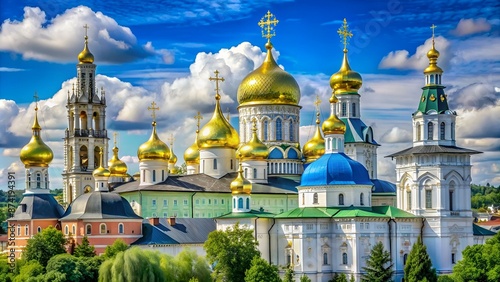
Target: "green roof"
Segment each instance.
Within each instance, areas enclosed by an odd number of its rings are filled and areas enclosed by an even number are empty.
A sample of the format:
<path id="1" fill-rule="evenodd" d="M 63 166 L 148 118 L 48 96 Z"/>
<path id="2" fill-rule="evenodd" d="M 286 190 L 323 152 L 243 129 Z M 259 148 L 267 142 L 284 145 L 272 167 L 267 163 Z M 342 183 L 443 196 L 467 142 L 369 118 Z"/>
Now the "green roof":
<path id="1" fill-rule="evenodd" d="M 306 207 L 302 208 L 296 208 L 292 210 L 276 215 L 275 218 L 329 218 L 331 217 L 339 211 L 339 209 L 333 208 L 323 208 L 309 207 Z"/>
<path id="2" fill-rule="evenodd" d="M 275 214 L 267 212 L 252 210 L 248 212 L 232 212 L 221 216 L 216 218 L 218 218 L 266 218 L 274 218 Z"/>
<path id="3" fill-rule="evenodd" d="M 376 206 L 372 207 L 373 212 L 382 213 L 392 218 L 413 218 L 418 217 L 413 214 L 402 210 L 392 206 Z"/>
<path id="4" fill-rule="evenodd" d="M 417 218 L 419 217 L 412 214 L 391 206 L 360 207 L 349 206 L 351 207 L 308 207 L 298 208 L 276 215 L 275 218 L 339 218 L 362 217 L 375 217 L 398 218 Z"/>
<path id="5" fill-rule="evenodd" d="M 434 110 L 439 114 L 443 113 L 447 110 L 449 110 L 446 93 L 445 95 L 444 90 L 444 86 L 438 85 L 434 85 L 430 86 L 426 86 L 422 88 L 423 90 L 422 94 L 417 111 L 427 114 L 430 110 Z"/>
<path id="6" fill-rule="evenodd" d="M 492 231 L 486 229 L 478 225 L 473 223 L 473 235 L 476 236 L 492 236 L 496 235 L 496 233 Z"/>

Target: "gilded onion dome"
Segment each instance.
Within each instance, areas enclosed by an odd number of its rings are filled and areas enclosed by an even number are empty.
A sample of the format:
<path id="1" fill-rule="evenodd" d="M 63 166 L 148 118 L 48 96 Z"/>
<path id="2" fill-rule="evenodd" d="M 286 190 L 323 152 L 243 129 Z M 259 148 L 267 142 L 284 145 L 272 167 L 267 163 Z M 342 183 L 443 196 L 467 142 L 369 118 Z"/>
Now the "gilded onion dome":
<path id="1" fill-rule="evenodd" d="M 138 149 L 137 154 L 139 161 L 152 160 L 163 160 L 167 161 L 170 157 L 170 150 L 168 146 L 164 142 L 160 140 L 157 134 L 156 127 L 156 123 L 154 120 L 152 123 L 153 129 L 152 133 L 148 141 L 142 144 Z"/>
<path id="2" fill-rule="evenodd" d="M 78 58 L 80 64 L 85 64 L 83 63 L 92 64 L 94 61 L 94 56 L 90 51 L 88 47 L 88 37 L 86 34 L 85 38 L 84 49 L 79 53 Z"/>
<path id="3" fill-rule="evenodd" d="M 239 136 L 236 130 L 235 130 L 224 116 L 220 107 L 220 103 L 219 101 L 221 97 L 218 91 L 218 80 L 223 81 L 223 78 L 218 77 L 219 72 L 215 70 L 216 78 L 211 78 L 211 80 L 216 80 L 217 84 L 215 97 L 216 101 L 215 109 L 212 117 L 201 129 L 198 136 L 198 147 L 201 149 L 225 147 L 237 149 L 239 145 Z"/>
<path id="4" fill-rule="evenodd" d="M 168 162 L 169 164 L 173 164 L 175 165 L 177 161 L 177 156 L 174 154 L 173 147 L 171 144 L 170 156 Z"/>
<path id="5" fill-rule="evenodd" d="M 361 75 L 357 72 L 352 70 L 349 64 L 347 54 L 349 50 L 345 49 L 343 51 L 344 55 L 342 64 L 338 72 L 334 74 L 330 77 L 330 85 L 333 90 L 335 94 L 339 94 L 357 92 L 362 85 L 362 80 Z"/>
<path id="6" fill-rule="evenodd" d="M 200 163 L 200 157 L 199 148 L 197 143 L 199 130 L 196 130 L 196 135 L 195 142 L 189 147 L 185 150 L 184 155 L 184 159 L 187 165 L 196 165 Z"/>
<path id="7" fill-rule="evenodd" d="M 424 74 L 433 73 L 438 73 L 442 75 L 443 71 L 437 64 L 437 59 L 438 59 L 440 55 L 439 51 L 435 49 L 434 35 L 433 34 L 432 43 L 432 48 L 427 52 L 427 56 L 429 60 L 429 66 L 424 70 Z"/>
<path id="8" fill-rule="evenodd" d="M 109 172 L 111 171 L 103 167 L 103 151 L 101 147 L 99 152 L 100 158 L 100 163 L 99 167 L 94 170 L 92 174 L 95 177 L 109 177 L 111 173 Z"/>
<path id="9" fill-rule="evenodd" d="M 38 108 L 38 104 L 35 107 L 35 113 L 34 122 L 32 128 L 32 137 L 29 143 L 24 146 L 21 150 L 20 154 L 20 158 L 26 168 L 33 166 L 40 167 L 48 167 L 49 163 L 53 160 L 53 152 L 43 141 L 40 135 L 41 127 L 38 122 L 37 114 Z"/>
<path id="10" fill-rule="evenodd" d="M 115 145 L 112 150 L 113 150 L 113 154 L 112 158 L 108 161 L 108 165 L 111 176 L 126 176 L 127 174 L 127 166 L 124 162 L 119 159 L 118 154 L 119 149 Z"/>
<path id="11" fill-rule="evenodd" d="M 239 148 L 237 152 L 241 157 L 242 160 L 265 160 L 268 158 L 269 154 L 268 148 L 265 144 L 261 142 L 257 135 L 257 131 L 255 119 L 254 121 L 252 131 L 252 138 L 245 144 Z"/>
<path id="12" fill-rule="evenodd" d="M 240 157 L 239 168 L 238 173 L 236 178 L 231 182 L 230 187 L 231 190 L 233 195 L 242 194 L 247 194 L 247 195 L 251 194 L 252 188 L 252 183 L 243 177 L 243 171 L 242 167 L 241 158 Z"/>
<path id="13" fill-rule="evenodd" d="M 334 134 L 344 134 L 346 130 L 346 126 L 344 122 L 338 118 L 334 111 L 335 105 L 331 105 L 332 107 L 331 113 L 328 119 L 327 119 L 323 122 L 322 127 L 323 132 L 325 135 Z M 334 104 L 338 102 L 338 98 L 337 98 L 334 93 L 333 95 L 330 99 L 330 104 Z"/>
<path id="14" fill-rule="evenodd" d="M 302 151 L 307 163 L 309 163 L 317 159 L 322 156 L 325 152 L 325 141 L 321 133 L 320 125 L 319 112 L 317 113 L 316 124 L 316 129 L 315 133 L 311 139 L 305 143 L 305 144 Z"/>

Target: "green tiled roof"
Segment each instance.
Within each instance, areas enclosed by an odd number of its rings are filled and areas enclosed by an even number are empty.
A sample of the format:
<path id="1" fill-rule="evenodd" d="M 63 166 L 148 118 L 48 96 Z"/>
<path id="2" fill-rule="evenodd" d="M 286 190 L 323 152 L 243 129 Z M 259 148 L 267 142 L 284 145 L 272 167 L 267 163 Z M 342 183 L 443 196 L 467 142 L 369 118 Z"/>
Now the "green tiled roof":
<path id="1" fill-rule="evenodd" d="M 368 143 L 378 145 L 378 143 L 374 140 L 367 141 L 366 138 L 367 131 L 371 128 L 365 124 L 360 118 L 347 118 L 339 118 L 346 124 L 346 130 L 344 136 L 344 143 Z"/>
<path id="2" fill-rule="evenodd" d="M 375 217 L 398 218 L 415 218 L 419 217 L 412 214 L 391 206 L 362 207 L 357 207 L 352 206 L 348 207 L 335 207 L 337 208 L 329 207 L 310 207 L 298 208 L 276 215 L 275 218 L 339 218 L 362 217 Z"/>
<path id="3" fill-rule="evenodd" d="M 372 207 L 373 212 L 382 213 L 392 218 L 413 218 L 418 217 L 410 213 L 397 208 L 392 206 L 376 206 Z"/>
<path id="4" fill-rule="evenodd" d="M 492 236 L 496 235 L 496 233 L 492 231 L 486 229 L 480 226 L 473 223 L 473 235 L 476 236 Z"/>
<path id="5" fill-rule="evenodd" d="M 221 216 L 216 218 L 227 218 L 225 219 L 232 218 L 274 218 L 275 214 L 267 212 L 263 212 L 254 210 L 249 211 L 251 212 L 232 212 Z"/>
<path id="6" fill-rule="evenodd" d="M 430 86 L 426 86 L 422 88 L 423 90 L 418 109 L 417 111 L 421 112 L 425 114 L 431 110 L 435 110 L 439 114 L 443 113 L 447 110 L 449 110 L 446 94 L 444 92 L 444 86 L 438 85 L 434 85 Z"/>
<path id="7" fill-rule="evenodd" d="M 309 207 L 306 207 L 302 208 L 296 208 L 292 210 L 276 215 L 275 218 L 329 218 L 331 217 L 339 211 L 339 209 L 333 208 L 321 208 Z"/>

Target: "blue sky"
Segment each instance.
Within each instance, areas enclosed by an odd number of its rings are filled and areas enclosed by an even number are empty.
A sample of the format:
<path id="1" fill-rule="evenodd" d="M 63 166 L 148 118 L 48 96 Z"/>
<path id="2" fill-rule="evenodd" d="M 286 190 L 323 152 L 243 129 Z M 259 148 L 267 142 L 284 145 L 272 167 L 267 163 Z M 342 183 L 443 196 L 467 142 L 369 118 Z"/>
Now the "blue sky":
<path id="1" fill-rule="evenodd" d="M 194 115 L 200 110 L 207 120 L 213 109 L 213 87 L 207 78 L 217 68 L 227 80 L 223 85 L 223 108 L 231 111 L 233 124 L 237 127 L 236 92 L 239 82 L 262 62 L 265 40 L 257 23 L 269 9 L 280 20 L 273 41 L 278 62 L 297 79 L 302 91 L 301 138 L 302 144 L 311 136 L 315 96 L 319 95 L 323 101 L 322 117 L 328 114 L 329 77 L 339 69 L 343 48 L 336 32 L 343 18 L 347 19 L 354 36 L 351 40 L 349 56 L 351 66 L 363 76 L 364 82 L 361 92 L 363 120 L 374 127 L 375 136 L 382 145 L 379 150 L 379 177 L 390 180 L 395 180 L 394 164 L 383 156 L 409 146 L 411 142 L 411 113 L 416 109 L 423 84 L 422 71 L 428 63 L 425 54 L 430 47 L 431 25 L 436 24 L 436 47 L 441 53 L 439 64 L 445 71 L 443 82 L 447 87 L 450 105 L 459 115 L 457 125 L 458 145 L 486 152 L 473 158 L 473 182 L 500 185 L 500 128 L 498 121 L 500 114 L 500 8 L 497 1 L 395 1 L 262 1 L 148 1 L 147 5 L 139 1 L 64 1 L 28 1 L 0 0 L 0 108 L 2 115 L 0 126 L 0 185 L 4 186 L 7 171 L 23 172 L 18 156 L 21 147 L 28 142 L 33 114 L 33 95 L 36 90 L 40 97 L 43 138 L 54 149 L 56 157 L 51 166 L 52 188 L 60 187 L 62 167 L 62 138 L 66 124 L 65 99 L 76 74 L 77 55 L 83 49 L 84 23 L 89 25 L 89 46 L 98 67 L 97 86 L 104 87 L 108 99 L 107 130 L 119 133 L 120 156 L 128 163 L 130 173 L 137 171 L 136 149 L 150 134 L 150 117 L 145 107 L 155 98 L 161 109 L 158 115 L 160 134 L 164 141 L 173 133 L 176 139 L 174 149 L 181 165 L 184 148 L 193 142 L 195 126 Z"/>

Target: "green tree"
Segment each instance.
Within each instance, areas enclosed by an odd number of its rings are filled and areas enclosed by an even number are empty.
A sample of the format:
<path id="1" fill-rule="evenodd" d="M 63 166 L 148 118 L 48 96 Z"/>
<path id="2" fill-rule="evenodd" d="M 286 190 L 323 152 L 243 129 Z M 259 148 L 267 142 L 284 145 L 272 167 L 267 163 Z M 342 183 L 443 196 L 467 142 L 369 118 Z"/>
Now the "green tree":
<path id="1" fill-rule="evenodd" d="M 451 275 L 439 275 L 437 281 L 440 282 L 455 282 L 455 278 L 454 280 Z"/>
<path id="2" fill-rule="evenodd" d="M 0 254 L 0 281 L 11 282 L 14 276 L 14 275 L 11 271 L 7 255 L 7 253 L 3 254 Z"/>
<path id="3" fill-rule="evenodd" d="M 363 267 L 363 271 L 365 271 L 360 281 L 367 282 L 385 282 L 392 281 L 392 276 L 394 272 L 392 269 L 393 264 L 391 260 L 389 252 L 385 250 L 383 244 L 379 241 L 373 248 L 368 259 L 366 263 L 366 267 Z"/>
<path id="4" fill-rule="evenodd" d="M 338 274 L 340 273 L 335 273 L 332 278 L 332 279 L 328 281 L 331 282 L 348 282 L 347 279 L 347 278 L 346 274 L 342 273 Z"/>
<path id="5" fill-rule="evenodd" d="M 28 282 L 40 280 L 39 279 L 44 272 L 44 268 L 39 262 L 35 260 L 32 260 L 27 262 L 22 266 L 20 268 L 19 274 L 15 277 L 13 281 L 16 282 Z"/>
<path id="6" fill-rule="evenodd" d="M 300 282 L 311 282 L 311 280 L 307 275 L 303 274 L 300 278 Z"/>
<path id="7" fill-rule="evenodd" d="M 257 256 L 255 256 L 252 261 L 251 266 L 245 273 L 245 282 L 259 282 L 263 281 L 270 282 L 282 282 L 279 275 L 279 271 L 277 266 L 270 264 L 264 259 Z"/>
<path id="8" fill-rule="evenodd" d="M 225 281 L 236 282 L 244 281 L 245 274 L 246 270 L 250 267 L 252 260 L 255 256 L 261 256 L 257 248 L 258 243 L 253 236 L 253 231 L 240 227 L 238 223 L 234 227 L 223 230 L 217 230 L 210 233 L 207 240 L 204 245 L 209 263 L 215 265 L 214 270 L 212 274 L 215 279 Z"/>
<path id="9" fill-rule="evenodd" d="M 477 245 L 467 246 L 462 253 L 462 260 L 458 261 L 454 268 L 452 277 L 457 281 L 495 281 L 500 281 L 500 233 L 497 233 L 494 237 L 490 239 L 483 245 Z"/>
<path id="10" fill-rule="evenodd" d="M 73 256 L 69 254 L 60 254 L 53 257 L 48 261 L 46 269 L 47 273 L 54 272 L 50 274 L 57 277 L 61 277 L 58 279 L 65 279 L 65 281 L 69 281 L 76 282 L 85 281 L 84 275 L 81 270 L 85 271 L 84 265 L 80 262 L 78 258 Z"/>
<path id="11" fill-rule="evenodd" d="M 295 277 L 294 279 L 295 274 L 293 268 L 294 267 L 287 267 L 283 278 L 283 282 L 295 282 Z"/>
<path id="12" fill-rule="evenodd" d="M 91 257 L 96 256 L 95 250 L 94 246 L 90 245 L 87 236 L 84 236 L 82 239 L 82 243 L 77 245 L 73 253 L 75 257 Z"/>
<path id="13" fill-rule="evenodd" d="M 25 248 L 23 252 L 23 257 L 26 261 L 35 260 L 39 262 L 43 267 L 45 267 L 50 258 L 58 254 L 66 253 L 65 245 L 67 241 L 62 233 L 62 232 L 51 226 L 47 228 L 43 229 L 43 231 L 34 235 L 33 238 L 29 239 Z"/>
<path id="14" fill-rule="evenodd" d="M 430 258 L 427 252 L 426 247 L 423 243 L 421 237 L 419 237 L 416 242 L 413 246 L 411 251 L 407 259 L 406 264 L 404 268 L 404 278 L 406 282 L 437 282 L 437 277 L 436 272 L 434 268 L 432 268 L 432 263 Z"/>
<path id="15" fill-rule="evenodd" d="M 110 245 L 105 248 L 104 257 L 107 258 L 111 258 L 115 257 L 118 253 L 122 252 L 128 249 L 129 246 L 121 239 L 118 239 L 114 241 L 112 245 Z"/>
<path id="16" fill-rule="evenodd" d="M 174 265 L 177 270 L 176 275 L 174 278 L 175 281 L 188 281 L 193 278 L 200 282 L 207 282 L 211 281 L 210 274 L 210 269 L 205 259 L 201 257 L 193 250 L 185 248 L 174 258 Z"/>

